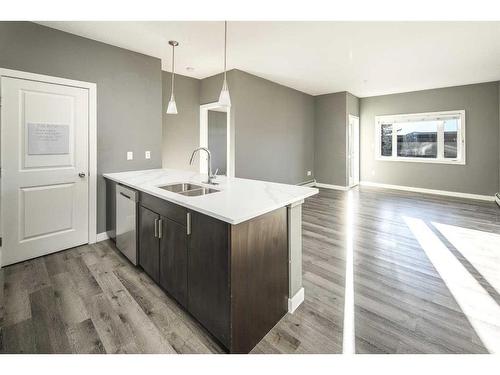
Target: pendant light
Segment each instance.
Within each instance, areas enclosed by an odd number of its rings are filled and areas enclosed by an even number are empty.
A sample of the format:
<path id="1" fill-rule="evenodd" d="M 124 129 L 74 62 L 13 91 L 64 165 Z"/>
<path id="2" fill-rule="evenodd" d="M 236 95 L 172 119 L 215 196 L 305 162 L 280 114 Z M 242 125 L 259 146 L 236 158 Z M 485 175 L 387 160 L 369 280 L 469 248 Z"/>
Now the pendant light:
<path id="1" fill-rule="evenodd" d="M 172 68 L 171 89 L 171 96 L 168 105 L 166 114 L 177 114 L 177 108 L 174 95 L 174 83 L 175 73 L 174 71 L 175 67 L 174 63 L 175 55 L 175 47 L 179 45 L 180 44 L 176 41 L 171 40 L 171 41 L 167 42 L 172 46 Z"/>
<path id="2" fill-rule="evenodd" d="M 224 24 L 225 31 L 224 32 L 224 67 L 223 84 L 218 103 L 220 106 L 227 107 L 231 107 L 231 103 L 227 82 L 226 73 L 226 69 L 227 47 L 227 21 L 225 21 Z"/>

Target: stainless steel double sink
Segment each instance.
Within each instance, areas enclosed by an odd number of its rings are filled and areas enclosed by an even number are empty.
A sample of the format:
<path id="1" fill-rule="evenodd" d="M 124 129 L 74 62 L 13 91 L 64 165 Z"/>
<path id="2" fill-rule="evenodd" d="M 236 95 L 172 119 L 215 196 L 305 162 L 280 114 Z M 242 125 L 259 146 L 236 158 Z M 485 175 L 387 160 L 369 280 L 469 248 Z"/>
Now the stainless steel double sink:
<path id="1" fill-rule="evenodd" d="M 176 183 L 160 186 L 159 188 L 185 196 L 198 196 L 205 195 L 213 193 L 220 191 L 221 190 L 214 189 L 207 187 L 190 183 Z"/>

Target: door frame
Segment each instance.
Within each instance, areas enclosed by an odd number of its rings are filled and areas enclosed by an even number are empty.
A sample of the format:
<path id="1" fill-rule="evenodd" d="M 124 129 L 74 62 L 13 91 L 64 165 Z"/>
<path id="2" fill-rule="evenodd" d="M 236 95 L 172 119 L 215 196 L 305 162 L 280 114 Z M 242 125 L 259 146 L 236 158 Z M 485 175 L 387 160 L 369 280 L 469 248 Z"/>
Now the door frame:
<path id="1" fill-rule="evenodd" d="M 88 211 L 88 243 L 95 243 L 97 238 L 97 85 L 94 83 L 80 81 L 57 77 L 21 71 L 2 68 L 0 66 L 0 85 L 2 77 L 7 77 L 40 82 L 74 87 L 79 88 L 87 89 L 89 93 L 89 119 L 88 130 L 89 134 L 88 141 Z M 0 209 L 0 236 L 3 236 L 3 220 Z M 0 141 L 2 141 L 1 102 L 0 100 Z M 0 144 L 0 166 L 3 159 L 3 144 Z M 0 172 L 0 206 L 1 204 L 1 189 L 3 183 Z M 0 248 L 0 269 L 2 264 L 1 261 L 1 245 Z"/>
<path id="2" fill-rule="evenodd" d="M 348 114 L 347 123 L 347 130 L 346 128 L 347 137 L 346 158 L 348 166 L 348 173 L 347 177 L 348 187 L 349 188 L 359 185 L 360 179 L 360 122 L 359 116 Z M 352 160 L 350 156 L 351 149 L 350 151 L 351 140 L 349 136 L 350 135 L 349 128 L 350 130 L 351 119 L 356 119 L 357 123 L 357 136 L 358 140 L 357 149 L 357 181 L 351 181 L 350 174 L 351 164 Z"/>
<path id="3" fill-rule="evenodd" d="M 200 105 L 200 141 L 199 143 L 200 147 L 208 147 L 208 110 L 222 107 L 218 102 L 213 102 L 206 104 Z M 232 157 L 231 148 L 232 144 L 231 143 L 231 108 L 226 106 L 227 123 L 226 138 L 227 136 L 226 151 L 226 175 L 229 177 L 234 177 L 235 173 L 234 168 L 234 157 Z M 207 167 L 207 161 L 206 157 L 200 157 L 199 168 L 199 173 L 206 173 Z"/>

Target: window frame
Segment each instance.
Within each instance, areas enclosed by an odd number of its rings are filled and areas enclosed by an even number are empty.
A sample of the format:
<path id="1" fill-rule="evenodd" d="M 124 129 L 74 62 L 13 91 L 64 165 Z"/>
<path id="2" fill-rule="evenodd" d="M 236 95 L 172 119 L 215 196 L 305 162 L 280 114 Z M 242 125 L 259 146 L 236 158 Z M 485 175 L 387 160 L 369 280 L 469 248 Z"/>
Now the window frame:
<path id="1" fill-rule="evenodd" d="M 375 116 L 375 159 L 380 161 L 415 162 L 420 163 L 443 164 L 466 165 L 466 127 L 465 110 L 454 110 L 452 111 L 426 112 L 422 113 L 387 115 Z M 392 133 L 392 156 L 385 156 L 381 155 L 381 125 L 386 123 L 403 122 L 407 122 L 427 120 L 435 120 L 441 117 L 451 117 L 457 115 L 460 117 L 460 125 L 458 129 L 457 140 L 457 158 L 444 158 L 444 129 L 438 128 L 438 136 L 437 141 L 438 145 L 438 158 L 432 158 L 406 157 L 397 155 L 397 134 L 393 124 Z"/>

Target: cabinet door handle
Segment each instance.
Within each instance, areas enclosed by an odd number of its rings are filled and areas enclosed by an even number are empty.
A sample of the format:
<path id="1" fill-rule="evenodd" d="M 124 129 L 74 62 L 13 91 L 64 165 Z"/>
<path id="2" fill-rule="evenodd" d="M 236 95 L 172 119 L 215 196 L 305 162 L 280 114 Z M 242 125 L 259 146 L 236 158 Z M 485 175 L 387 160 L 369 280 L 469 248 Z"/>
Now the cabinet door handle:
<path id="1" fill-rule="evenodd" d="M 159 219 L 158 224 L 158 238 L 162 239 L 162 235 L 163 229 L 162 230 L 163 224 L 163 219 Z"/>
<path id="2" fill-rule="evenodd" d="M 158 219 L 155 219 L 154 222 L 154 237 L 157 238 L 158 236 Z"/>
<path id="3" fill-rule="evenodd" d="M 191 215 L 188 211 L 187 216 L 187 235 L 190 235 L 191 233 Z"/>

